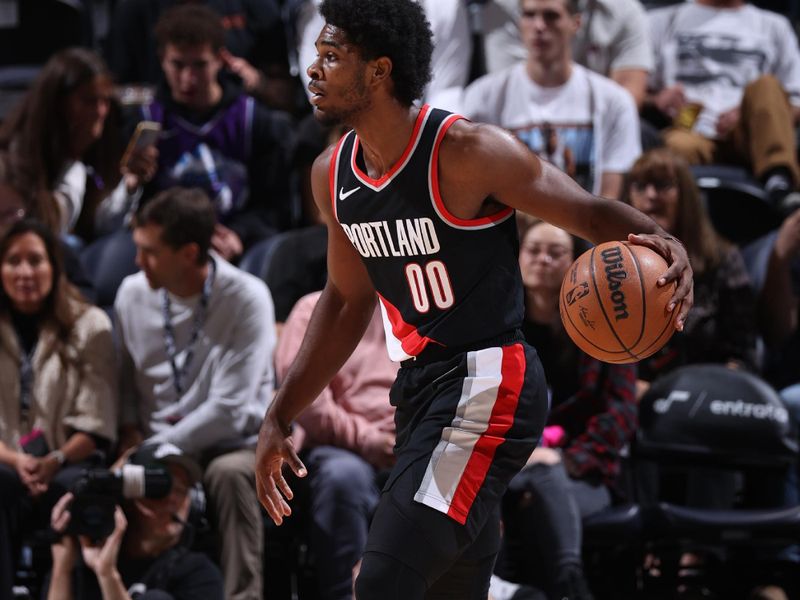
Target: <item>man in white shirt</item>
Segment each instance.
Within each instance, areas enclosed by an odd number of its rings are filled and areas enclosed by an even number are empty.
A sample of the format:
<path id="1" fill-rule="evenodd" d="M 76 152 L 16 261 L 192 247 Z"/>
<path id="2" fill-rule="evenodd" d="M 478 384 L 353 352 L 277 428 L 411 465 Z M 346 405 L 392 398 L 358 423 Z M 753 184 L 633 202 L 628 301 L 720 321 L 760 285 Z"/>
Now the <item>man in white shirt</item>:
<path id="1" fill-rule="evenodd" d="M 639 107 L 644 100 L 648 74 L 653 68 L 653 51 L 650 41 L 645 12 L 639 0 L 580 0 L 578 4 L 582 17 L 580 29 L 573 40 L 573 60 L 595 72 L 607 76 L 621 85 L 630 92 Z M 526 58 L 526 49 L 520 38 L 518 24 L 520 12 L 520 0 L 491 0 L 485 4 L 482 15 L 486 64 L 488 72 L 492 73 L 503 69 Z"/>
<path id="2" fill-rule="evenodd" d="M 577 64 L 572 59 L 572 42 L 580 28 L 581 16 L 577 0 L 521 0 L 520 32 L 528 53 L 526 61 L 481 78 L 468 87 L 464 96 L 463 112 L 469 118 L 498 125 L 511 131 L 534 151 L 572 176 L 588 191 L 610 198 L 618 198 L 624 175 L 641 152 L 638 114 L 632 96 L 616 83 Z"/>
<path id="3" fill-rule="evenodd" d="M 749 165 L 776 202 L 781 203 L 800 182 L 794 127 L 800 115 L 800 53 L 796 37 L 786 17 L 747 4 L 742 0 L 696 0 L 650 12 L 649 20 L 654 47 L 658 49 L 648 102 L 675 121 L 675 125 L 664 132 L 664 139 L 668 146 L 696 165 L 717 162 Z"/>
<path id="4" fill-rule="evenodd" d="M 274 386 L 273 353 L 276 341 L 272 299 L 263 281 L 237 269 L 209 250 L 216 220 L 214 209 L 206 194 L 201 189 L 171 188 L 158 195 L 142 208 L 136 217 L 134 235 L 140 272 L 124 279 L 114 304 L 122 354 L 121 377 L 122 416 L 120 442 L 121 452 L 145 441 L 155 443 L 170 442 L 205 464 L 204 482 L 222 543 L 222 563 L 227 599 L 261 600 L 262 596 L 263 527 L 254 482 L 254 448 L 260 421 L 271 399 Z"/>

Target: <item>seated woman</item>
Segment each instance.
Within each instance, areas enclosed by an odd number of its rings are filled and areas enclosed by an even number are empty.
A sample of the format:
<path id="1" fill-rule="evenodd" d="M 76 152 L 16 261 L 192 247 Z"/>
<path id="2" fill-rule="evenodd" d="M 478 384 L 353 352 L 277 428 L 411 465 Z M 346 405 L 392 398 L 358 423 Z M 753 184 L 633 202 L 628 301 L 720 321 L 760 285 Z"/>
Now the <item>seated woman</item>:
<path id="1" fill-rule="evenodd" d="M 86 303 L 63 276 L 55 238 L 47 227 L 37 221 L 23 220 L 15 223 L 0 240 L 0 415 L 0 599 L 11 598 L 16 549 L 21 535 L 32 527 L 46 524 L 53 504 L 65 492 L 97 450 L 108 446 L 114 440 L 117 421 L 117 404 L 115 360 L 110 321 L 103 311 Z"/>
<path id="2" fill-rule="evenodd" d="M 688 315 L 683 331 L 677 331 L 661 350 L 639 363 L 639 397 L 647 390 L 655 377 L 664 375 L 680 366 L 702 363 L 714 363 L 755 370 L 757 330 L 756 297 L 742 256 L 737 247 L 723 239 L 716 231 L 701 201 L 699 192 L 687 163 L 666 149 L 656 149 L 643 154 L 634 164 L 624 184 L 622 199 L 649 216 L 667 231 L 685 244 L 694 272 L 694 304 Z M 678 475 L 650 490 L 650 500 L 660 498 L 697 507 L 712 508 L 729 508 L 735 495 L 736 477 L 721 472 L 695 468 L 685 475 Z"/>
<path id="3" fill-rule="evenodd" d="M 616 491 L 620 466 L 620 453 L 631 437 L 637 424 L 635 396 L 636 368 L 630 365 L 611 365 L 593 359 L 577 348 L 564 331 L 559 314 L 559 295 L 561 283 L 571 263 L 584 248 L 565 231 L 545 222 L 533 221 L 522 226 L 519 260 L 525 292 L 526 319 L 522 327 L 526 340 L 537 348 L 547 377 L 552 409 L 540 446 L 533 453 L 526 468 L 512 481 L 503 503 L 506 572 L 501 566 L 500 574 L 546 589 L 547 597 L 586 600 L 592 598 L 583 576 L 581 560 L 581 519 L 610 506 Z"/>
<path id="4" fill-rule="evenodd" d="M 37 194 L 33 182 L 31 170 L 19 156 L 0 150 L 0 238 L 2 238 L 8 229 L 16 222 L 24 218 L 35 219 L 46 224 L 53 224 L 50 228 L 57 236 L 59 231 L 57 206 L 49 192 Z M 59 237 L 59 243 L 65 277 L 78 288 L 85 298 L 94 303 L 96 296 L 93 284 L 84 270 L 76 248 L 68 244 L 66 240 Z"/>
<path id="5" fill-rule="evenodd" d="M 652 218 L 658 224 L 685 244 L 694 272 L 694 304 L 689 314 L 683 331 L 678 331 L 659 352 L 639 364 L 640 395 L 656 375 L 662 375 L 680 366 L 699 363 L 718 363 L 755 370 L 757 327 L 755 294 L 742 256 L 737 247 L 723 239 L 716 231 L 702 203 L 699 192 L 687 163 L 666 149 L 656 149 L 643 154 L 633 165 L 623 187 L 622 199 Z"/>
<path id="6" fill-rule="evenodd" d="M 110 202 L 112 191 L 123 201 L 127 196 L 124 184 L 120 185 L 122 174 L 120 167 L 122 143 L 117 106 L 112 97 L 112 77 L 101 57 L 92 51 L 81 48 L 68 48 L 55 53 L 44 66 L 30 89 L 0 126 L 0 148 L 14 154 L 29 166 L 33 187 L 25 192 L 39 196 L 48 195 L 51 205 L 40 218 L 63 234 L 77 234 L 85 239 L 94 237 L 96 212 L 104 200 Z"/>

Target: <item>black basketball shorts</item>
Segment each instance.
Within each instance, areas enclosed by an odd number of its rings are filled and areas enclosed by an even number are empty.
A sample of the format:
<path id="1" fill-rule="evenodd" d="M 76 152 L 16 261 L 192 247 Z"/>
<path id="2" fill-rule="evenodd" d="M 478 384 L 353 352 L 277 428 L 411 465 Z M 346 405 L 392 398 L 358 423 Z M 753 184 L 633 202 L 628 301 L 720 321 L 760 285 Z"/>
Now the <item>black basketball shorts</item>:
<path id="1" fill-rule="evenodd" d="M 443 542 L 455 536 L 457 548 L 445 543 L 454 561 L 478 538 L 489 518 L 497 518 L 499 502 L 512 478 L 522 469 L 537 443 L 545 423 L 548 405 L 544 373 L 536 350 L 523 341 L 461 353 L 449 359 L 401 368 L 390 396 L 396 411 L 397 439 L 396 450 L 397 462 L 384 488 L 384 496 L 389 495 L 397 511 L 377 511 L 376 520 L 383 514 L 398 513 L 410 521 L 419 522 L 420 509 L 428 515 L 425 519 L 426 538 Z M 401 538 L 404 528 L 373 522 L 367 549 L 391 554 L 409 564 L 415 564 L 421 549 L 410 538 L 406 548 Z M 382 539 L 381 531 L 392 532 L 393 539 Z M 392 489 L 400 477 L 404 484 Z M 441 524 L 441 535 L 436 533 L 437 523 Z"/>

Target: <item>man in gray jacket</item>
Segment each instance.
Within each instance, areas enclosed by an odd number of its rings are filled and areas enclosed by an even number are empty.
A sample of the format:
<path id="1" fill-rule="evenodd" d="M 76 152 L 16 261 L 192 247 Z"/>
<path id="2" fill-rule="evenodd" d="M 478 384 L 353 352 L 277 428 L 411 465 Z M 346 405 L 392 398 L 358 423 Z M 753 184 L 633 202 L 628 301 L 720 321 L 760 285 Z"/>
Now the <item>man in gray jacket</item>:
<path id="1" fill-rule="evenodd" d="M 271 398 L 274 385 L 273 354 L 276 339 L 271 296 L 264 283 L 209 252 L 215 221 L 214 208 L 204 192 L 198 189 L 172 188 L 161 193 L 143 207 L 136 217 L 134 235 L 140 272 L 123 280 L 114 305 L 122 352 L 121 379 L 122 408 L 121 447 L 122 452 L 145 441 L 156 443 L 169 442 L 199 459 L 205 467 L 204 482 L 222 543 L 222 564 L 227 599 L 258 600 L 262 597 L 262 566 L 263 535 L 260 510 L 254 487 L 254 448 L 259 424 Z"/>

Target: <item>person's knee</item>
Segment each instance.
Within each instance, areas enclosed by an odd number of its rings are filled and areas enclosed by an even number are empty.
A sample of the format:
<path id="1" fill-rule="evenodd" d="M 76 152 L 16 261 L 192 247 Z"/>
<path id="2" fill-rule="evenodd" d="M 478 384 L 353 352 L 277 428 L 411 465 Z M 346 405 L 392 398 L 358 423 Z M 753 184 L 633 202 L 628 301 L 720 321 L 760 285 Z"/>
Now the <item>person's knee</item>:
<path id="1" fill-rule="evenodd" d="M 317 472 L 313 474 L 313 486 L 319 488 L 325 488 L 327 494 L 346 495 L 362 495 L 375 487 L 374 479 L 375 475 L 372 467 L 365 460 L 350 452 L 341 452 L 318 464 Z"/>
<path id="2" fill-rule="evenodd" d="M 250 461 L 249 457 L 240 452 L 234 452 L 218 456 L 209 463 L 204 473 L 203 484 L 211 495 L 228 490 L 254 486 L 254 461 Z"/>
<path id="3" fill-rule="evenodd" d="M 709 142 L 705 140 L 697 134 L 677 129 L 671 129 L 664 132 L 664 141 L 666 145 L 671 151 L 680 156 L 691 164 L 702 164 L 710 162 L 706 147 Z"/>
<path id="4" fill-rule="evenodd" d="M 356 600 L 424 600 L 427 584 L 422 576 L 403 563 L 393 557 L 386 554 L 375 552 L 367 552 L 364 556 L 354 587 Z"/>
<path id="5" fill-rule="evenodd" d="M 765 94 L 778 91 L 783 94 L 785 93 L 781 83 L 779 79 L 773 75 L 769 74 L 765 74 L 746 85 L 744 94 L 748 96 L 752 95 L 755 99 L 763 98 Z"/>

